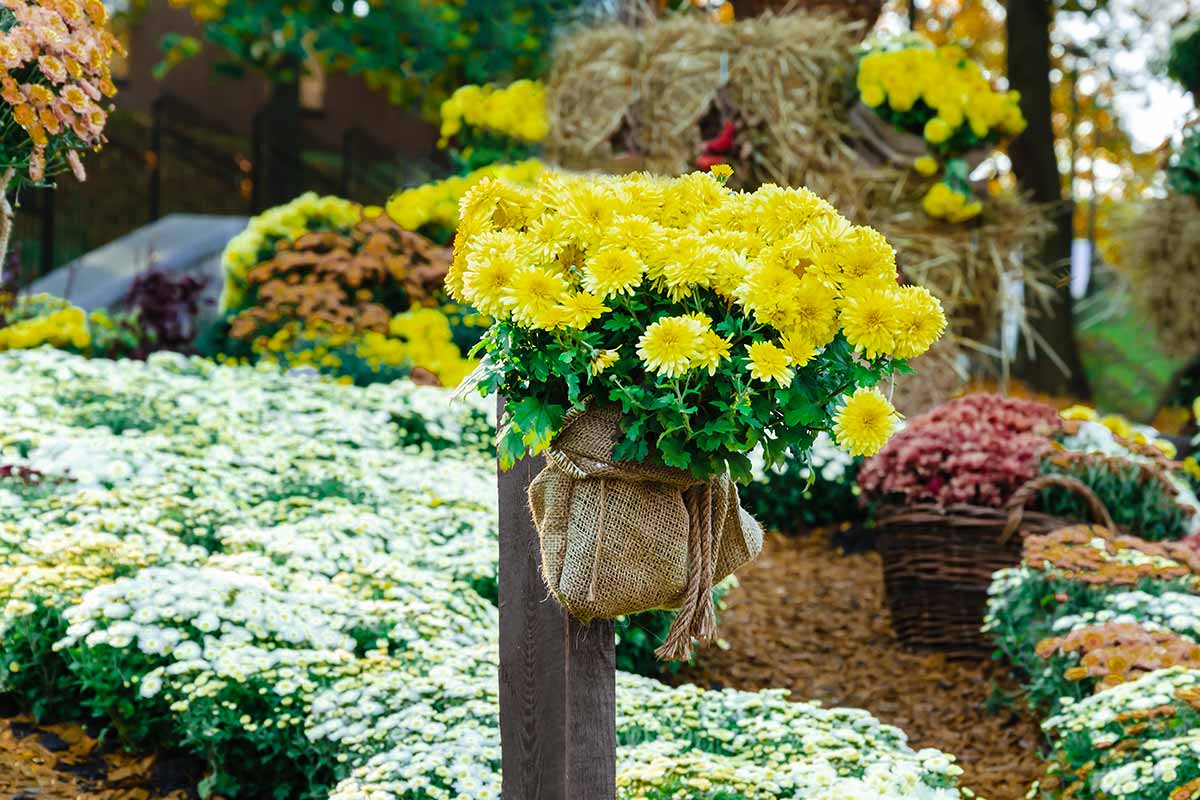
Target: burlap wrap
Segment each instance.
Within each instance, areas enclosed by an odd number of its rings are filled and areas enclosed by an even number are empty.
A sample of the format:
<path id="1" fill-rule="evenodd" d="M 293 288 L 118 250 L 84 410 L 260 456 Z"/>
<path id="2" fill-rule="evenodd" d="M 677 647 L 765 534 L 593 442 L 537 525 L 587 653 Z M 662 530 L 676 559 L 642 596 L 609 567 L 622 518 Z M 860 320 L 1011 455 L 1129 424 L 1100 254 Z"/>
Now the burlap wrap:
<path id="1" fill-rule="evenodd" d="M 705 484 L 681 469 L 613 461 L 612 454 L 618 435 L 619 411 L 607 408 L 592 410 L 570 418 L 547 454 L 546 465 L 529 487 L 529 503 L 540 537 L 543 573 L 547 586 L 569 613 L 583 621 L 632 614 L 653 609 L 680 609 L 665 643 L 658 651 L 660 658 L 682 660 L 691 654 L 691 639 L 707 640 L 715 636 L 715 618 L 711 597 L 712 586 L 755 557 L 762 550 L 763 532 L 758 523 L 740 507 L 735 483 L 725 474 Z"/>

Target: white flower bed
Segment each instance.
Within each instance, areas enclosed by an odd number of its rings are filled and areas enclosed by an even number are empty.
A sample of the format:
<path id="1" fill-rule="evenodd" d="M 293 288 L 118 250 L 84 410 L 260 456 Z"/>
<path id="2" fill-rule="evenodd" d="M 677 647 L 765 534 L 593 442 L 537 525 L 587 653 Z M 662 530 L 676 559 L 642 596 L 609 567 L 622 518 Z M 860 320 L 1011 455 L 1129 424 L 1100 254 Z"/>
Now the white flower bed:
<path id="1" fill-rule="evenodd" d="M 494 462 L 486 452 L 491 413 L 478 403 L 452 405 L 446 392 L 403 384 L 362 389 L 160 355 L 147 365 L 83 360 L 50 350 L 0 353 L 0 464 L 26 466 L 68 482 L 29 488 L 4 480 L 0 502 L 0 688 L 104 715 L 132 743 L 183 747 L 208 757 L 214 768 L 207 789 L 288 798 L 484 800 L 500 796 L 496 640 Z M 956 765 L 942 753 L 909 749 L 903 733 L 863 713 L 788 702 L 781 692 L 704 691 L 618 675 L 618 757 L 622 798 L 708 797 L 720 790 L 757 798 L 958 798 Z"/>

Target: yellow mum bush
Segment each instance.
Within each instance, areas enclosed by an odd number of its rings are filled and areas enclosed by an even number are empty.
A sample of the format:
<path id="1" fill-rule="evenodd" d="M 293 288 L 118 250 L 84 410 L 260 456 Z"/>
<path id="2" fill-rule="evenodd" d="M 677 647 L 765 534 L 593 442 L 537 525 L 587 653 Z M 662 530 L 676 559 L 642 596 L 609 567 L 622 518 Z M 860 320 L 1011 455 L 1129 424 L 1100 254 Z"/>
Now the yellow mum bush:
<path id="1" fill-rule="evenodd" d="M 408 230 L 419 231 L 438 241 L 447 241 L 459 223 L 459 201 L 467 191 L 485 178 L 492 178 L 523 185 L 532 184 L 544 169 L 543 163 L 535 158 L 512 164 L 496 164 L 481 168 L 466 175 L 452 177 L 398 192 L 389 199 L 386 209 L 391 218 Z"/>
<path id="2" fill-rule="evenodd" d="M 545 88 L 541 81 L 519 80 L 501 89 L 490 84 L 461 86 L 441 106 L 441 138 L 438 146 L 445 147 L 449 140 L 469 127 L 529 143 L 541 142 L 548 135 L 549 127 L 545 106 Z"/>
<path id="3" fill-rule="evenodd" d="M 390 322 L 387 333 L 354 330 L 295 321 L 282 326 L 270 336 L 261 337 L 251 345 L 255 361 L 272 365 L 282 369 L 309 369 L 343 383 L 363 385 L 388 381 L 410 375 L 415 367 L 427 370 L 442 386 L 456 386 L 478 363 L 463 356 L 455 341 L 448 317 L 438 309 L 420 308 L 397 314 Z"/>
<path id="4" fill-rule="evenodd" d="M 1019 106 L 1019 92 L 995 90 L 978 64 L 968 58 L 962 48 L 955 44 L 940 47 L 914 46 L 870 52 L 860 60 L 856 82 L 862 101 L 902 129 L 922 136 L 938 152 L 963 152 L 1021 132 L 1026 124 Z"/>
<path id="5" fill-rule="evenodd" d="M 483 340 L 482 390 L 503 392 L 510 400 L 499 444 L 504 463 L 548 446 L 569 407 L 583 408 L 587 400 L 620 404 L 626 427 L 615 458 L 640 461 L 652 457 L 705 478 L 732 468 L 740 477 L 749 464 L 745 454 L 762 443 L 769 461 L 780 460 L 789 448 L 806 453 L 819 432 L 831 433 L 850 452 L 870 453 L 881 447 L 897 421 L 894 410 L 872 385 L 905 369 L 904 361 L 922 353 L 941 335 L 946 322 L 939 302 L 923 287 L 898 285 L 894 251 L 878 231 L 852 224 L 812 191 L 765 185 L 754 193 L 730 192 L 721 176 L 697 172 L 673 180 L 638 173 L 622 177 L 584 177 L 546 172 L 532 188 L 485 178 L 465 194 L 447 291 L 496 320 Z"/>
<path id="6" fill-rule="evenodd" d="M 89 348 L 92 338 L 89 329 L 87 312 L 63 299 L 46 294 L 19 297 L 10 308 L 0 310 L 0 351 L 37 348 L 44 345 L 83 352 Z"/>

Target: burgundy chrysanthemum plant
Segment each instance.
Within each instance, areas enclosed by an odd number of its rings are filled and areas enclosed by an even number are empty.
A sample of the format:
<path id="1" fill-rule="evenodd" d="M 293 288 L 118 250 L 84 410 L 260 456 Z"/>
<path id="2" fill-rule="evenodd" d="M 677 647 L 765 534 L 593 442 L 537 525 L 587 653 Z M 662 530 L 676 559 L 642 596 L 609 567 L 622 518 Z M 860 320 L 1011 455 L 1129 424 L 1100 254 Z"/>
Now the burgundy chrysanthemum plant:
<path id="1" fill-rule="evenodd" d="M 944 506 L 963 504 L 999 507 L 1023 484 L 1039 474 L 1041 458 L 1051 447 L 1051 438 L 1062 424 L 1056 410 L 1043 404 L 991 394 L 973 394 L 949 402 L 920 417 L 915 418 L 874 457 L 867 461 L 859 475 L 859 482 L 867 499 L 898 504 L 933 503 Z"/>

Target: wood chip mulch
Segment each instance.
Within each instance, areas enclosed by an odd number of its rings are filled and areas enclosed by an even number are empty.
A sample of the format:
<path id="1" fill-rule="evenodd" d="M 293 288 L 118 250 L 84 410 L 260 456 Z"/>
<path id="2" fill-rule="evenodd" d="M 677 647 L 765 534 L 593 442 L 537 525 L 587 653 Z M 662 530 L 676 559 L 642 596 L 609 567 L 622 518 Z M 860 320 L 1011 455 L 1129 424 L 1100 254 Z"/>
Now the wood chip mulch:
<path id="1" fill-rule="evenodd" d="M 1019 800 L 1042 774 L 1040 754 L 1043 744 L 1036 718 L 1024 706 L 1015 683 L 997 663 L 948 662 L 939 655 L 906 651 L 891 630 L 883 591 L 881 563 L 877 552 L 847 554 L 834 547 L 827 531 L 798 537 L 770 534 L 762 555 L 739 574 L 740 587 L 728 594 L 719 632 L 730 648 L 709 647 L 700 654 L 697 664 L 681 673 L 679 681 L 752 690 L 773 687 L 789 688 L 796 700 L 818 700 L 824 705 L 862 708 L 907 732 L 913 748 L 933 747 L 955 755 L 965 771 L 961 783 L 988 800 Z"/>
<path id="2" fill-rule="evenodd" d="M 196 800 L 195 785 L 202 775 L 203 765 L 190 757 L 165 754 L 139 756 L 121 752 L 115 742 L 96 739 L 85 728 L 75 724 L 38 724 L 30 717 L 15 712 L 6 698 L 0 698 L 0 798 L 15 800 Z"/>

